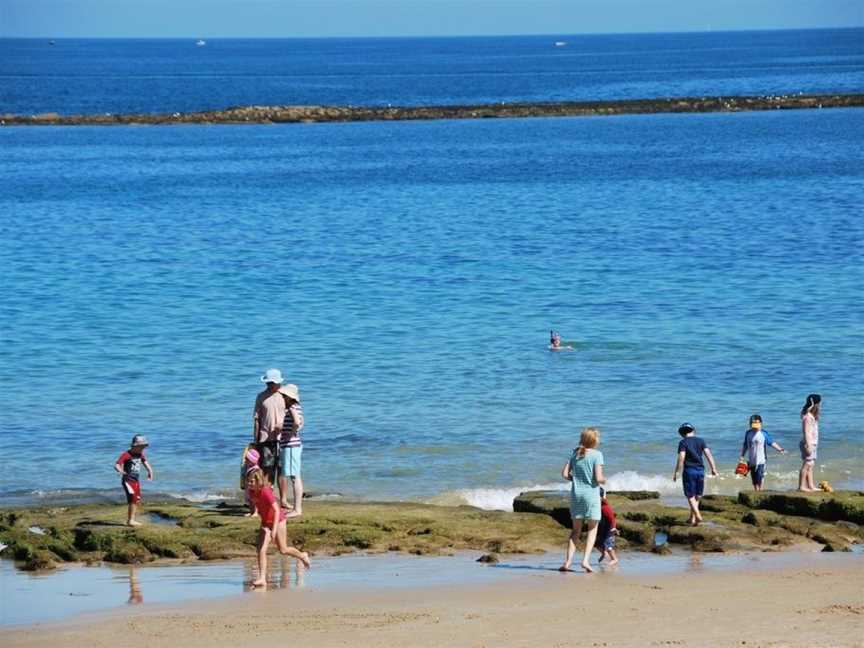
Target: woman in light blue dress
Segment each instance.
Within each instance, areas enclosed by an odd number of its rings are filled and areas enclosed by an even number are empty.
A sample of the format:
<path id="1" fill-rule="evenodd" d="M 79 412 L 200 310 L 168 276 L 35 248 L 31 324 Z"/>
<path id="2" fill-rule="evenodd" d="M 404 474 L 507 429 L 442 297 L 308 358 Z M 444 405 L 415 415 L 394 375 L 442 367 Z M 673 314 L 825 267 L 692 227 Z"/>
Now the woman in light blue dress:
<path id="1" fill-rule="evenodd" d="M 583 519 L 586 523 L 588 532 L 581 566 L 587 572 L 594 572 L 588 562 L 596 540 L 597 528 L 601 515 L 600 486 L 606 482 L 603 472 L 604 459 L 602 453 L 596 449 L 599 444 L 599 430 L 595 428 L 584 428 L 581 433 L 580 444 L 573 452 L 572 456 L 562 469 L 562 477 L 571 483 L 570 500 L 570 512 L 572 520 L 572 529 L 568 542 L 565 560 L 559 571 L 571 571 L 571 566 L 581 532 Z"/>

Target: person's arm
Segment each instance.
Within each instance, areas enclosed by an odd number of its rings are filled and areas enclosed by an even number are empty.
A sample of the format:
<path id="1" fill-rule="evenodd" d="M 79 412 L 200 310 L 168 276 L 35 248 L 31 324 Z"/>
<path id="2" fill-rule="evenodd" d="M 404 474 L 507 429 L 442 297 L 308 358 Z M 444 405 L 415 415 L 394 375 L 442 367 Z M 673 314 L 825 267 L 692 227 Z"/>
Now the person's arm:
<path id="1" fill-rule="evenodd" d="M 259 421 L 257 403 L 253 415 L 253 432 L 252 439 L 253 443 L 257 443 L 259 436 Z"/>
<path id="2" fill-rule="evenodd" d="M 681 450 L 678 454 L 676 465 L 673 475 L 673 482 L 677 481 L 679 473 L 682 471 L 685 457 L 685 451 Z"/>
<path id="3" fill-rule="evenodd" d="M 594 465 L 594 477 L 597 484 L 602 485 L 606 483 L 606 479 L 603 470 L 603 464 L 598 463 Z"/>
<path id="4" fill-rule="evenodd" d="M 773 448 L 777 451 L 782 454 L 786 454 L 786 451 L 778 443 L 774 441 L 772 437 L 766 433 L 766 440 L 769 446 Z"/>
<path id="5" fill-rule="evenodd" d="M 711 475 L 716 477 L 718 474 L 713 456 L 709 448 L 705 447 L 703 452 L 705 456 L 708 461 L 711 471 Z"/>
<path id="6" fill-rule="evenodd" d="M 152 481 L 154 477 L 154 472 L 150 463 L 145 459 L 142 460 L 143 465 L 147 471 L 148 473 L 148 480 Z"/>
<path id="7" fill-rule="evenodd" d="M 298 408 L 294 412 L 294 428 L 293 432 L 296 433 L 300 432 L 303 428 L 305 423 L 303 414 L 302 409 Z"/>
<path id="8" fill-rule="evenodd" d="M 116 471 L 120 474 L 125 477 L 125 473 L 124 464 L 128 457 L 128 453 L 124 452 L 120 456 L 115 463 L 114 467 Z"/>
<path id="9" fill-rule="evenodd" d="M 571 468 L 571 463 L 569 460 L 564 465 L 561 471 L 561 475 L 564 480 L 570 481 L 572 477 Z"/>
<path id="10" fill-rule="evenodd" d="M 742 457 L 746 457 L 748 454 L 748 435 L 749 434 L 745 433 L 744 442 L 743 440 L 741 451 L 739 456 Z"/>

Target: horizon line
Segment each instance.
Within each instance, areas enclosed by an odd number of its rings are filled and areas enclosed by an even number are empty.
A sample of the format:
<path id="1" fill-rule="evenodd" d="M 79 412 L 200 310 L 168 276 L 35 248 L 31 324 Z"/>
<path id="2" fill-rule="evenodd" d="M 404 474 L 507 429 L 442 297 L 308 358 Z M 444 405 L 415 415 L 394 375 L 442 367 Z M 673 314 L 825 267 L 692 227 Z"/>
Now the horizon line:
<path id="1" fill-rule="evenodd" d="M 776 27 L 725 29 L 714 29 L 710 28 L 661 31 L 641 31 L 619 32 L 612 31 L 584 32 L 540 32 L 480 34 L 411 34 L 389 35 L 352 35 L 302 36 L 255 36 L 241 35 L 227 36 L 199 34 L 176 36 L 109 35 L 98 36 L 84 35 L 68 36 L 46 35 L 24 36 L 0 35 L 1 40 L 181 40 L 206 38 L 224 40 L 321 40 L 354 39 L 382 40 L 386 39 L 449 38 L 453 39 L 473 38 L 540 37 L 581 37 L 604 36 L 691 34 L 755 33 L 766 32 L 825 31 L 852 30 L 864 30 L 864 24 L 858 25 L 807 27 Z"/>

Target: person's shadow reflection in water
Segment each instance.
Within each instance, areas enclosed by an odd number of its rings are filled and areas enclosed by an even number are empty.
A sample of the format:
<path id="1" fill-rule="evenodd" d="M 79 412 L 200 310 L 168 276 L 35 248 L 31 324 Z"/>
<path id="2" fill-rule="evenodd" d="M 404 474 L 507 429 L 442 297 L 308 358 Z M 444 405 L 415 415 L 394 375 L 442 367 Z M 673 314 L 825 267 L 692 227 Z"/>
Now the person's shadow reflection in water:
<path id="1" fill-rule="evenodd" d="M 141 591 L 137 567 L 129 567 L 129 597 L 126 604 L 133 605 L 144 603 L 143 595 Z"/>
<path id="2" fill-rule="evenodd" d="M 272 566 L 267 576 L 268 587 L 252 588 L 251 583 L 257 579 L 257 562 L 253 560 L 244 562 L 243 592 L 262 591 L 269 588 L 290 589 L 297 589 L 305 586 L 305 580 L 306 568 L 299 562 L 287 556 L 281 556 L 277 566 Z M 291 568 L 293 564 L 296 569 L 292 583 Z"/>
<path id="3" fill-rule="evenodd" d="M 304 565 L 298 561 L 282 556 L 280 563 L 280 576 L 279 585 L 281 589 L 300 588 L 304 587 L 306 569 Z M 292 563 L 295 566 L 296 570 L 293 586 L 291 583 L 291 569 Z"/>

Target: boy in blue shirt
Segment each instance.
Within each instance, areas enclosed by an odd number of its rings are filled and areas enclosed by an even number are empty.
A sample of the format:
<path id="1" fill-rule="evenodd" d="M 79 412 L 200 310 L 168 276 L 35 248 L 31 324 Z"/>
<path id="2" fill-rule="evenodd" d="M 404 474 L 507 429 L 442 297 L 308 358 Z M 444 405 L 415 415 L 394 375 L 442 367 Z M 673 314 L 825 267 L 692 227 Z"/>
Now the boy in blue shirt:
<path id="1" fill-rule="evenodd" d="M 782 454 L 787 453 L 768 433 L 762 430 L 762 417 L 758 414 L 753 414 L 749 420 L 749 428 L 745 434 L 741 452 L 742 460 L 747 462 L 754 490 L 759 491 L 763 490 L 763 485 L 767 462 L 766 450 L 769 445 Z"/>
<path id="2" fill-rule="evenodd" d="M 678 475 L 682 472 L 682 481 L 684 493 L 690 508 L 689 525 L 696 526 L 702 522 L 702 517 L 699 511 L 699 501 L 703 495 L 705 471 L 702 455 L 708 460 L 712 476 L 718 475 L 713 457 L 704 440 L 695 435 L 695 429 L 690 423 L 683 423 L 677 431 L 682 438 L 678 446 L 678 457 L 672 481 L 677 481 Z"/>

